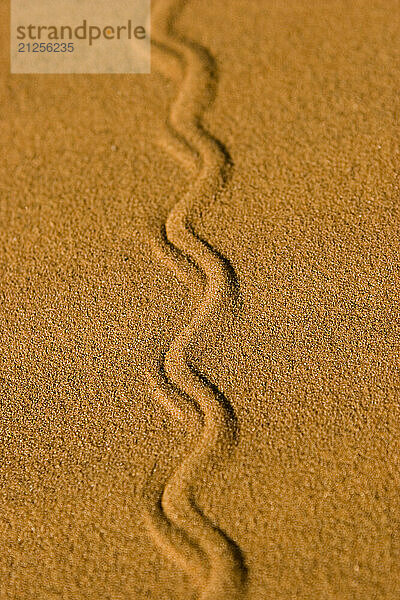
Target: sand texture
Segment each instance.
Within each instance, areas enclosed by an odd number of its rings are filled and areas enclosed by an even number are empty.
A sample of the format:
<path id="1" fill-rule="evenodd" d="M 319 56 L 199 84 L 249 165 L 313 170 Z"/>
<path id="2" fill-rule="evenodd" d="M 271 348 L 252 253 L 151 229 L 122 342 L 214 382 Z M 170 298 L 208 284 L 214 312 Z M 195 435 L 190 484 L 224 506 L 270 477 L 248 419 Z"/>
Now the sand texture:
<path id="1" fill-rule="evenodd" d="M 400 395 L 399 234 L 400 5 L 397 0 L 217 0 L 157 0 L 152 9 L 152 75 L 9 75 L 8 7 L 1 5 L 0 320 L 0 600 L 394 600 L 400 598 Z"/>

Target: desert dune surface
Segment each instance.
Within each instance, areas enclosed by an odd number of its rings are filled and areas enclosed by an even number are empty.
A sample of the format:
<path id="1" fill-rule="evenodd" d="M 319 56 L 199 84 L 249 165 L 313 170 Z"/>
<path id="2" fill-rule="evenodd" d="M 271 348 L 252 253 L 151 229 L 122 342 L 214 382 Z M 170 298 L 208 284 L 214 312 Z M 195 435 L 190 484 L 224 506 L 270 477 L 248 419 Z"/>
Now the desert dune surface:
<path id="1" fill-rule="evenodd" d="M 1 160 L 0 165 L 0 600 L 393 600 L 400 597 L 400 386 L 399 363 L 400 215 L 399 172 L 400 4 L 395 0 L 215 0 L 157 0 L 152 8 L 152 71 L 150 75 L 9 74 L 9 8 L 1 4 L 0 101 Z"/>

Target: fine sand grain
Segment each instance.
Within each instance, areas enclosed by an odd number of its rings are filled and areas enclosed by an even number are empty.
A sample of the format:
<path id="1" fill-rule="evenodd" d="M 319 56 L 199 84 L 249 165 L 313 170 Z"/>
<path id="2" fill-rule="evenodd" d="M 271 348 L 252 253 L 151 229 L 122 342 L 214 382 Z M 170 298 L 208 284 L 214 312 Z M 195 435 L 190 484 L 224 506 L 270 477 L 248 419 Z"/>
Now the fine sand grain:
<path id="1" fill-rule="evenodd" d="M 8 7 L 1 5 L 0 325 L 2 351 L 0 362 L 0 600 L 310 600 L 400 599 L 400 470 L 399 167 L 400 7 L 397 0 L 266 0 L 254 1 L 157 0 L 152 13 L 152 75 L 9 75 Z"/>

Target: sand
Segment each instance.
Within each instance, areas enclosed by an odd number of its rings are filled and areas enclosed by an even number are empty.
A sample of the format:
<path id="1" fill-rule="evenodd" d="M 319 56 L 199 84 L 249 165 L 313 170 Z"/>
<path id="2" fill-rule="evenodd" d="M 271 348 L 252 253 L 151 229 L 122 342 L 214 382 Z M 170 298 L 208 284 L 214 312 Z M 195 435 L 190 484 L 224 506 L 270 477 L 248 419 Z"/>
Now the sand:
<path id="1" fill-rule="evenodd" d="M 399 3 L 394 0 L 314 0 L 205 2 L 160 0 L 153 8 L 152 75 L 9 75 L 8 8 L 1 6 L 0 319 L 1 348 L 0 473 L 0 600 L 195 600 L 310 600 L 394 599 L 400 597 L 399 225 Z"/>

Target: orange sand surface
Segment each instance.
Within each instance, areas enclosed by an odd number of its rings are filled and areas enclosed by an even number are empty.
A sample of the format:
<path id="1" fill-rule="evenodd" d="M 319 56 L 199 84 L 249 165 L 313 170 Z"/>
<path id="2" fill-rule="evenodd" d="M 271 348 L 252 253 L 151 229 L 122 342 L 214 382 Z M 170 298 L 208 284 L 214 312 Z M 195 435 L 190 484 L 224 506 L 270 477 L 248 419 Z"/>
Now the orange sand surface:
<path id="1" fill-rule="evenodd" d="M 1 6 L 0 319 L 0 600 L 376 600 L 400 598 L 400 468 L 399 169 L 400 7 L 397 0 L 188 0 L 159 0 L 152 10 L 152 75 L 9 75 L 8 8 Z"/>

